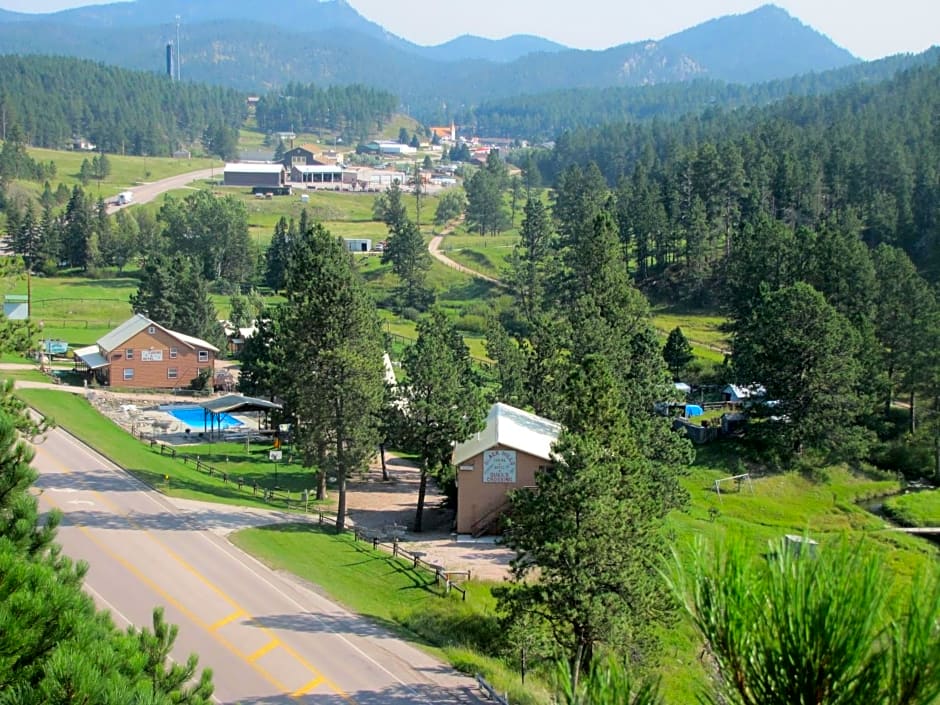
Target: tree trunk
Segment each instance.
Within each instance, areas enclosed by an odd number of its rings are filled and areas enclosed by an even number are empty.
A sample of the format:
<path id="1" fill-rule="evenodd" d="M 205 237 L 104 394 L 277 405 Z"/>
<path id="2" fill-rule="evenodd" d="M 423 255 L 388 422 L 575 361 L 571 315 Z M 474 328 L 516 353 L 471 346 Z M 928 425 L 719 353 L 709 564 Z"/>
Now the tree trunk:
<path id="1" fill-rule="evenodd" d="M 387 481 L 390 479 L 389 476 L 386 463 L 385 444 L 383 443 L 379 445 L 380 453 L 383 481 Z"/>
<path id="2" fill-rule="evenodd" d="M 913 435 L 916 431 L 916 396 L 914 390 L 912 389 L 909 396 L 909 432 Z"/>
<path id="3" fill-rule="evenodd" d="M 343 442 L 340 436 L 336 441 L 336 469 L 337 481 L 338 501 L 336 525 L 335 525 L 337 532 L 345 530 L 346 508 L 346 470 L 343 460 Z"/>
<path id="4" fill-rule="evenodd" d="M 327 498 L 326 483 L 326 466 L 325 468 L 326 453 L 324 444 L 318 444 L 318 464 L 319 470 L 317 478 L 316 500 L 324 500 Z"/>
<path id="5" fill-rule="evenodd" d="M 421 469 L 417 507 L 413 529 L 415 533 L 421 533 L 423 529 L 422 524 L 423 512 L 425 500 L 427 483 L 427 472 L 426 463 L 423 462 Z"/>
<path id="6" fill-rule="evenodd" d="M 579 641 L 577 645 L 575 654 L 571 663 L 571 674 L 572 692 L 576 694 L 578 689 L 581 666 L 581 661 L 583 657 L 584 644 Z"/>

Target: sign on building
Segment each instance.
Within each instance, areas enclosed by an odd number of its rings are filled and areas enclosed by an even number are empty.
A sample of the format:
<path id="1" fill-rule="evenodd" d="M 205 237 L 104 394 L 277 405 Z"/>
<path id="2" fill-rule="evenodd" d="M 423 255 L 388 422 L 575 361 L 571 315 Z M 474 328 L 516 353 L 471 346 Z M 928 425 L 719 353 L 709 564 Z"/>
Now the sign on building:
<path id="1" fill-rule="evenodd" d="M 516 480 L 516 452 L 511 450 L 490 450 L 484 451 L 483 464 L 483 483 L 497 483 L 514 484 Z"/>
<path id="2" fill-rule="evenodd" d="M 141 350 L 141 360 L 144 362 L 159 362 L 163 361 L 163 350 Z"/>

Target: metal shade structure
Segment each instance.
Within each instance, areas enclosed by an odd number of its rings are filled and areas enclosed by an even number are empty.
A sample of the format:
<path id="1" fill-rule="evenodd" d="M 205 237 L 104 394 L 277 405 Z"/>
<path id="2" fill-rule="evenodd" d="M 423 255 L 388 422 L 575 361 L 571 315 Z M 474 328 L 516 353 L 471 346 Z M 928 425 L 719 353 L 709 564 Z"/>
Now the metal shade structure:
<path id="1" fill-rule="evenodd" d="M 218 421 L 218 430 L 221 434 L 221 418 L 222 414 L 239 413 L 266 413 L 272 410 L 279 410 L 284 407 L 280 404 L 263 399 L 232 394 L 198 404 L 204 411 L 204 430 L 208 431 L 211 436 Z"/>

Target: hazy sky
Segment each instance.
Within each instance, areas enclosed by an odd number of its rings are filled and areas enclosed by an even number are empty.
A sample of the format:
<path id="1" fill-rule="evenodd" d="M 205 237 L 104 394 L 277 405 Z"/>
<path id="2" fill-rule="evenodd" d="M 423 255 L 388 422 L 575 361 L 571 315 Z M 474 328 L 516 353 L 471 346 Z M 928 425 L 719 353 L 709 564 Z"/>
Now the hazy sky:
<path id="1" fill-rule="evenodd" d="M 462 33 L 497 38 L 517 33 L 536 34 L 574 47 L 596 49 L 644 39 L 657 39 L 709 19 L 726 14 L 746 12 L 762 4 L 762 0 L 659 0 L 655 2 L 632 0 L 475 0 L 468 2 L 453 0 L 348 0 L 360 13 L 395 33 L 419 44 L 437 44 Z M 775 0 L 777 4 L 861 58 L 873 59 L 901 52 L 919 52 L 940 42 L 940 0 Z M 0 8 L 22 11 L 43 12 L 95 3 L 88 0 L 0 0 Z"/>

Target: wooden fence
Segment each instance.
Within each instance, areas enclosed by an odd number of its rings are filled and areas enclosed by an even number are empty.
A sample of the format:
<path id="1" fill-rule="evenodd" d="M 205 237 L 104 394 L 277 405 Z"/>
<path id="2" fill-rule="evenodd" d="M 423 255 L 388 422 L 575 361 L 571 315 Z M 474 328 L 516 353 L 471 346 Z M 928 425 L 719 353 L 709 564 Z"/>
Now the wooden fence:
<path id="1" fill-rule="evenodd" d="M 480 689 L 487 698 L 489 700 L 493 700 L 500 705 L 509 705 L 508 694 L 501 696 L 479 673 L 475 676 Z"/>
<path id="2" fill-rule="evenodd" d="M 219 470 L 191 455 L 177 452 L 176 448 L 156 440 L 146 438 L 142 433 L 138 436 L 141 441 L 148 442 L 151 449 L 159 449 L 159 453 L 181 461 L 186 465 L 192 464 L 198 472 L 202 472 L 211 477 L 217 477 L 225 484 L 233 484 L 241 491 L 250 492 L 272 506 L 282 504 L 286 509 L 311 513 L 310 499 L 314 494 L 314 490 L 305 490 L 299 493 L 264 487 L 256 483 L 246 483 L 244 479 Z M 471 571 L 451 571 L 440 565 L 433 564 L 423 559 L 423 553 L 402 548 L 397 536 L 393 536 L 390 543 L 384 533 L 357 527 L 345 530 L 353 535 L 355 540 L 371 543 L 373 550 L 386 549 L 395 557 L 411 562 L 414 569 L 423 569 L 433 573 L 436 583 L 444 585 L 444 594 L 449 595 L 452 590 L 460 594 L 463 601 L 467 599 L 467 590 L 456 581 L 470 581 Z M 318 516 L 318 525 L 329 523 L 335 525 L 336 516 L 314 508 Z M 396 527 L 402 533 L 405 527 Z"/>

